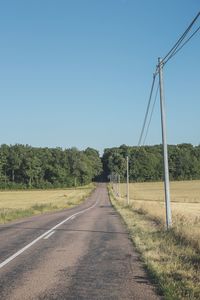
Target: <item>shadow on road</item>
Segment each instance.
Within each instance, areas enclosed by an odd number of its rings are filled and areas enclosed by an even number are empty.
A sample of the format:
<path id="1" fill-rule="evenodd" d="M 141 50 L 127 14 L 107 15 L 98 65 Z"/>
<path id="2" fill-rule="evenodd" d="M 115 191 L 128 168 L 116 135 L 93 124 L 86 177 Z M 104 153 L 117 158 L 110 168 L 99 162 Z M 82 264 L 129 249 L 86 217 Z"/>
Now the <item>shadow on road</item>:
<path id="1" fill-rule="evenodd" d="M 54 230 L 58 232 L 60 231 L 63 232 L 83 232 L 98 233 L 109 234 L 113 234 L 128 235 L 128 233 L 126 232 L 122 232 L 108 231 L 94 230 L 78 229 L 63 229 L 59 228 Z M 44 231 L 52 229 L 52 227 L 42 227 L 44 228 L 38 227 L 26 227 L 16 226 L 12 226 L 12 230 L 13 228 L 21 230 L 23 229 L 24 230 L 42 230 Z M 5 226 L 4 228 L 6 228 Z M 7 228 L 9 228 L 8 226 Z"/>

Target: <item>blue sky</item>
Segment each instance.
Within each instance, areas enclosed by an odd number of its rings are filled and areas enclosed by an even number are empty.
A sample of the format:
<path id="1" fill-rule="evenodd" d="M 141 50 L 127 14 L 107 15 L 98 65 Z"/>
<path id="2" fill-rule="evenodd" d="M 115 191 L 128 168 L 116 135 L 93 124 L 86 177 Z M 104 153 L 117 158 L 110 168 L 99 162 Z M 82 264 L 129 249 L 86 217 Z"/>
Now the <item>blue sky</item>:
<path id="1" fill-rule="evenodd" d="M 0 0 L 0 101 L 1 105 L 0 116 L 0 143 L 14 144 L 19 143 L 35 146 L 61 147 L 66 148 L 74 146 L 83 149 L 89 146 L 101 151 L 107 147 L 118 146 L 122 144 L 137 145 L 148 99 L 150 87 L 158 56 L 164 56 L 200 10 L 199 0 L 42 0 Z M 200 143 L 199 129 L 200 125 L 200 73 L 200 34 L 197 34 L 178 55 L 167 64 L 164 71 L 165 95 L 167 110 L 167 129 L 168 143 L 174 144 L 188 142 L 196 145 Z M 159 144 L 161 140 L 159 102 L 158 100 L 147 139 L 147 144 Z"/>

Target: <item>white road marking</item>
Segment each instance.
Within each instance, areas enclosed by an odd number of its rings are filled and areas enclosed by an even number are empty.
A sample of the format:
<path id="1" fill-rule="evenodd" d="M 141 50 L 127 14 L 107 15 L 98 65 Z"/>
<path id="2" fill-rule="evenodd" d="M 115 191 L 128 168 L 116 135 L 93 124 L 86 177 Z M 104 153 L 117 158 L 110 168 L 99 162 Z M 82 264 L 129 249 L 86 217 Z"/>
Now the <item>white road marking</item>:
<path id="1" fill-rule="evenodd" d="M 68 221 L 75 218 L 75 217 L 88 211 L 96 206 L 99 201 L 99 199 L 97 199 L 97 201 L 90 207 L 86 209 L 82 210 L 81 211 L 76 213 L 65 219 L 61 222 L 56 225 L 49 230 L 44 233 L 27 245 L 21 249 L 11 256 L 1 263 L 0 264 L 0 269 L 10 262 L 25 251 L 36 243 L 43 238 L 48 235 L 53 231 Z"/>
<path id="2" fill-rule="evenodd" d="M 55 231 L 52 231 L 52 232 L 48 234 L 48 235 L 44 237 L 44 239 L 48 239 L 49 237 L 55 233 Z"/>

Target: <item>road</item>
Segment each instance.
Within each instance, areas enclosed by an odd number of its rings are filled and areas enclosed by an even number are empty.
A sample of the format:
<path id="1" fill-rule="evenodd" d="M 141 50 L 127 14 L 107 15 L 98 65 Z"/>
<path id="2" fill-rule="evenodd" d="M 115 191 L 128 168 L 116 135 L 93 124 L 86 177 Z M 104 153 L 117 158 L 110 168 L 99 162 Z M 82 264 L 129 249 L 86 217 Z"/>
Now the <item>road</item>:
<path id="1" fill-rule="evenodd" d="M 109 202 L 106 186 L 102 183 L 86 201 L 79 206 L 72 209 L 31 217 L 4 225 L 0 225 L 0 300 L 20 299 L 87 299 L 91 300 L 102 299 L 138 299 L 161 299 L 156 295 L 154 287 L 150 283 L 144 271 L 138 255 L 135 251 L 129 238 L 127 231 L 120 218 Z"/>

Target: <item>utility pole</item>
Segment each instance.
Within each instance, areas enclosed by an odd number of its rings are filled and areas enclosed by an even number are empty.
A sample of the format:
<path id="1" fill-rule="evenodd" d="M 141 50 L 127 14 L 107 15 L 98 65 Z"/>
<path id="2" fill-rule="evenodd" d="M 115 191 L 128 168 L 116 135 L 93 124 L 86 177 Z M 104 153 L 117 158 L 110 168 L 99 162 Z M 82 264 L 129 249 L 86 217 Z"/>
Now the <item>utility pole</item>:
<path id="1" fill-rule="evenodd" d="M 118 174 L 118 197 L 120 198 L 121 197 L 120 186 L 120 174 Z"/>
<path id="2" fill-rule="evenodd" d="M 165 196 L 166 216 L 166 221 L 167 229 L 171 228 L 172 222 L 171 213 L 170 196 L 169 177 L 168 157 L 167 141 L 166 134 L 166 124 L 165 105 L 164 99 L 163 82 L 163 63 L 160 57 L 159 59 L 158 57 L 159 78 L 160 96 L 161 121 L 162 131 L 163 155 L 164 169 L 164 178 L 165 192 Z"/>
<path id="3" fill-rule="evenodd" d="M 114 177 L 114 189 L 115 197 L 117 197 L 117 175 L 115 172 Z"/>
<path id="4" fill-rule="evenodd" d="M 127 205 L 129 205 L 129 158 L 127 155 Z"/>
<path id="5" fill-rule="evenodd" d="M 114 191 L 113 178 L 113 172 L 111 175 L 112 180 L 111 178 L 112 186 L 113 191 Z"/>

